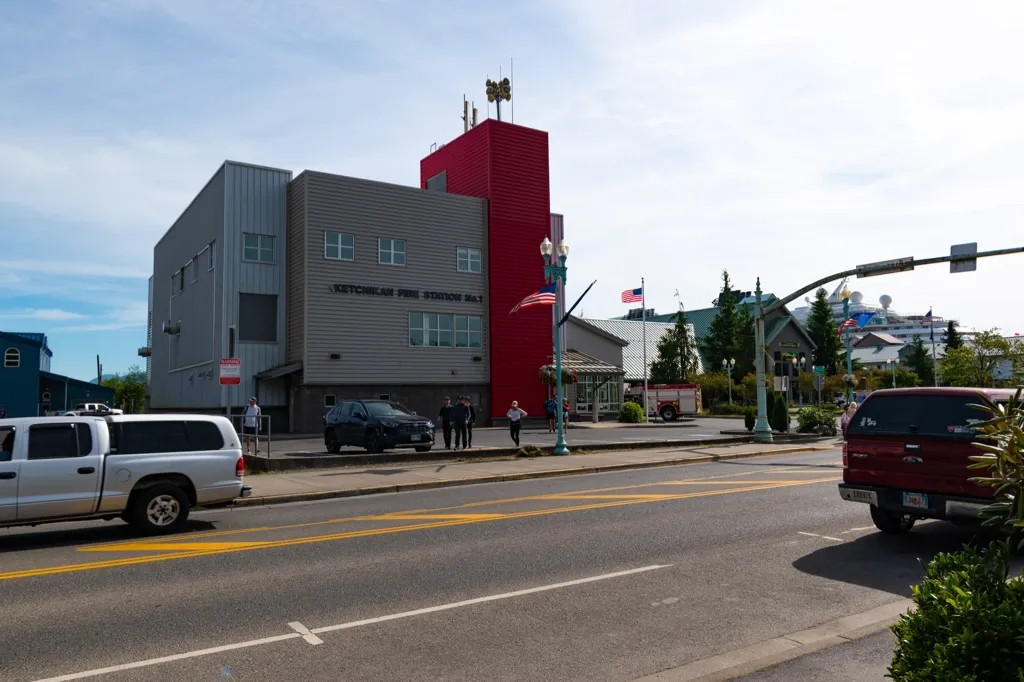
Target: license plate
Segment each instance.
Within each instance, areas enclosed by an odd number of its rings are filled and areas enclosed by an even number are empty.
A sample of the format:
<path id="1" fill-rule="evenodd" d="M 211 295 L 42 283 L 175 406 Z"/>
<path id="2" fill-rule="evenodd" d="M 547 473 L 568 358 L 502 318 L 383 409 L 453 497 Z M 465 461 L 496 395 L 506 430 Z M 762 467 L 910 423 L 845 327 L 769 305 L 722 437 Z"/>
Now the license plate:
<path id="1" fill-rule="evenodd" d="M 873 503 L 876 498 L 874 492 L 861 490 L 851 490 L 848 493 L 850 501 L 855 501 Z"/>
<path id="2" fill-rule="evenodd" d="M 410 436 L 410 440 L 416 442 L 414 441 L 419 441 L 422 439 L 422 435 L 418 434 L 414 434 Z"/>
<path id="3" fill-rule="evenodd" d="M 928 496 L 925 494 L 903 492 L 903 506 L 917 508 L 928 508 Z"/>

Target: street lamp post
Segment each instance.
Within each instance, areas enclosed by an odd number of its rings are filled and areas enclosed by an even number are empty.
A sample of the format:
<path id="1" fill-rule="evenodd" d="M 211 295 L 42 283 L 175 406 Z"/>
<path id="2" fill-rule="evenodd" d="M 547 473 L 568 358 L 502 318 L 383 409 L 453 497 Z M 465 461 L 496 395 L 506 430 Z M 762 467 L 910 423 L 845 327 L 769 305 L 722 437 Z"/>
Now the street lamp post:
<path id="1" fill-rule="evenodd" d="M 731 381 L 731 373 L 734 369 L 736 365 L 735 359 L 731 358 L 727 359 L 723 359 L 722 364 L 723 368 L 727 375 L 728 389 L 728 399 L 729 405 L 732 405 Z"/>
<path id="2" fill-rule="evenodd" d="M 892 388 L 897 388 L 896 377 L 896 372 L 899 362 L 899 358 L 895 358 L 886 360 L 886 364 L 890 366 L 892 371 Z"/>
<path id="3" fill-rule="evenodd" d="M 850 326 L 845 326 L 845 342 L 847 373 L 844 377 L 844 381 L 846 385 L 846 404 L 849 405 L 853 400 L 853 387 L 854 379 L 852 367 L 852 335 Z M 844 324 L 849 318 L 849 311 L 850 297 L 851 293 L 845 286 L 841 294 L 843 301 L 843 312 Z"/>
<path id="4" fill-rule="evenodd" d="M 767 418 L 767 392 L 765 384 L 764 339 L 764 320 L 762 304 L 762 292 L 759 278 L 758 277 L 755 292 L 755 352 L 757 358 L 755 364 L 756 373 L 757 413 L 754 431 L 755 442 L 762 443 L 773 443 L 771 428 Z"/>
<path id="5" fill-rule="evenodd" d="M 569 451 L 566 444 L 564 434 L 564 424 L 562 368 L 562 359 L 561 336 L 558 324 L 561 314 L 561 300 L 556 286 L 556 296 L 554 320 L 554 344 L 557 411 L 556 415 L 557 435 L 552 455 L 568 455 Z M 565 264 L 569 250 L 568 244 L 563 240 L 557 245 L 558 265 L 551 264 L 551 257 L 555 248 L 550 240 L 546 236 L 540 246 L 540 250 L 545 263 L 544 268 L 546 282 L 560 282 L 564 285 L 567 280 L 566 275 L 567 269 Z M 592 400 L 596 410 L 596 396 Z"/>
<path id="6" fill-rule="evenodd" d="M 803 406 L 803 399 L 802 390 L 800 384 L 801 373 L 805 370 L 807 357 L 802 357 L 798 358 L 795 354 L 790 358 L 794 369 L 793 373 L 796 378 L 796 383 L 800 410 Z"/>

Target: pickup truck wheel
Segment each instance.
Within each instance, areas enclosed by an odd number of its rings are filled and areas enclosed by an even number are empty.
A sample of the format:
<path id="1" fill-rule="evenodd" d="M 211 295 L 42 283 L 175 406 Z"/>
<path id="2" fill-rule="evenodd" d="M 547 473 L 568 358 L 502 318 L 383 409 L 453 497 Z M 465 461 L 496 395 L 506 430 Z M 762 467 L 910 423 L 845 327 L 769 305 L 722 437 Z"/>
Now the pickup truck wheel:
<path id="1" fill-rule="evenodd" d="M 660 415 L 664 421 L 675 421 L 677 417 L 677 413 L 674 407 L 670 406 L 665 406 L 660 410 Z"/>
<path id="2" fill-rule="evenodd" d="M 872 505 L 870 508 L 871 517 L 874 524 L 878 529 L 885 533 L 892 534 L 903 534 L 909 532 L 915 524 L 916 520 L 913 516 L 899 512 L 887 511 Z"/>
<path id="3" fill-rule="evenodd" d="M 161 484 L 139 490 L 134 496 L 133 507 L 129 510 L 132 524 L 138 532 L 149 535 L 175 533 L 182 529 L 189 516 L 190 506 L 187 494 L 180 487 L 169 484 Z"/>

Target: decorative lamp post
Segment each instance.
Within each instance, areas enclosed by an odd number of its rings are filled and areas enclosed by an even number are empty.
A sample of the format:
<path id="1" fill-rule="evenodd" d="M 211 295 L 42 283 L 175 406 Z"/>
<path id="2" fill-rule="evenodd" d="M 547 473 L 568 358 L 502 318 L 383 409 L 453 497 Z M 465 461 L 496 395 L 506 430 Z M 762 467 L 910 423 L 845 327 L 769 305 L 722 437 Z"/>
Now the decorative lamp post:
<path id="1" fill-rule="evenodd" d="M 554 342 L 557 412 L 557 436 L 552 455 L 568 455 L 569 451 L 564 438 L 564 424 L 562 366 L 562 358 L 561 337 L 558 326 L 561 315 L 561 302 L 557 293 L 560 288 L 556 287 L 556 296 L 554 320 Z M 544 268 L 546 282 L 560 282 L 564 285 L 567 280 L 566 275 L 567 270 L 565 265 L 569 250 L 568 244 L 563 240 L 555 247 L 546 236 L 540 246 L 540 251 L 545 263 Z M 556 247 L 559 265 L 551 265 L 551 255 Z"/>
<path id="2" fill-rule="evenodd" d="M 853 387 L 855 380 L 852 368 L 852 336 L 850 326 L 845 326 L 845 342 L 847 373 L 843 378 L 846 388 L 846 402 L 848 406 L 853 400 Z M 843 302 L 843 316 L 844 322 L 850 319 L 849 309 L 850 297 L 851 293 L 845 285 L 841 294 Z"/>
<path id="3" fill-rule="evenodd" d="M 793 365 L 793 374 L 796 378 L 796 388 L 799 398 L 799 405 L 801 410 L 803 406 L 802 393 L 800 385 L 800 377 L 802 372 L 805 371 L 807 358 L 803 357 L 798 358 L 795 354 L 790 359 Z"/>
<path id="4" fill-rule="evenodd" d="M 732 405 L 732 401 L 731 386 L 732 382 L 731 377 L 731 373 L 734 369 L 736 365 L 736 362 L 734 358 L 724 359 L 723 358 L 722 363 L 723 368 L 727 375 L 728 389 L 728 399 L 729 405 Z"/>
<path id="5" fill-rule="evenodd" d="M 885 363 L 891 367 L 892 375 L 892 388 L 897 388 L 896 377 L 896 373 L 899 362 L 899 358 L 887 359 Z"/>

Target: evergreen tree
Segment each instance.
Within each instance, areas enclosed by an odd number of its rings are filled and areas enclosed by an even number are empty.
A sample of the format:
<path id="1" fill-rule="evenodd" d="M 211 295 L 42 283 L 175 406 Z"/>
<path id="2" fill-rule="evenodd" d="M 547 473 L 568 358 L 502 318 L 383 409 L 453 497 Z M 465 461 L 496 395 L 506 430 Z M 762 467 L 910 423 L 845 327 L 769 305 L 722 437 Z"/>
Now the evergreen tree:
<path id="1" fill-rule="evenodd" d="M 962 336 L 956 328 L 953 321 L 949 321 L 947 327 L 943 341 L 947 350 L 962 348 L 964 344 Z"/>
<path id="2" fill-rule="evenodd" d="M 717 312 L 709 326 L 707 334 L 701 343 L 701 349 L 710 366 L 710 371 L 718 371 L 722 366 L 722 361 L 728 359 L 737 359 L 739 348 L 738 342 L 739 320 L 738 306 L 733 294 L 731 283 L 728 272 L 723 270 L 722 277 L 723 284 L 721 293 L 717 300 Z"/>
<path id="3" fill-rule="evenodd" d="M 745 376 L 756 371 L 755 363 L 757 358 L 755 323 L 750 304 L 739 307 L 737 326 L 737 343 L 736 366 L 733 372 L 733 380 L 740 383 Z"/>
<path id="4" fill-rule="evenodd" d="M 815 346 L 813 354 L 813 364 L 825 367 L 826 374 L 833 375 L 839 373 L 841 346 L 841 341 L 837 332 L 837 323 L 831 307 L 828 302 L 827 293 L 824 288 L 819 288 L 816 293 L 806 325 L 806 329 Z"/>
<path id="5" fill-rule="evenodd" d="M 909 371 L 917 375 L 922 385 L 931 387 L 934 383 L 934 368 L 932 359 L 924 342 L 920 336 L 915 334 L 907 352 L 906 361 L 906 366 Z"/>
<path id="6" fill-rule="evenodd" d="M 675 326 L 664 334 L 658 342 L 657 351 L 657 356 L 651 366 L 650 380 L 654 383 L 686 383 L 696 373 L 697 361 L 692 334 L 687 328 L 687 322 L 685 311 L 680 309 L 675 322 Z"/>

